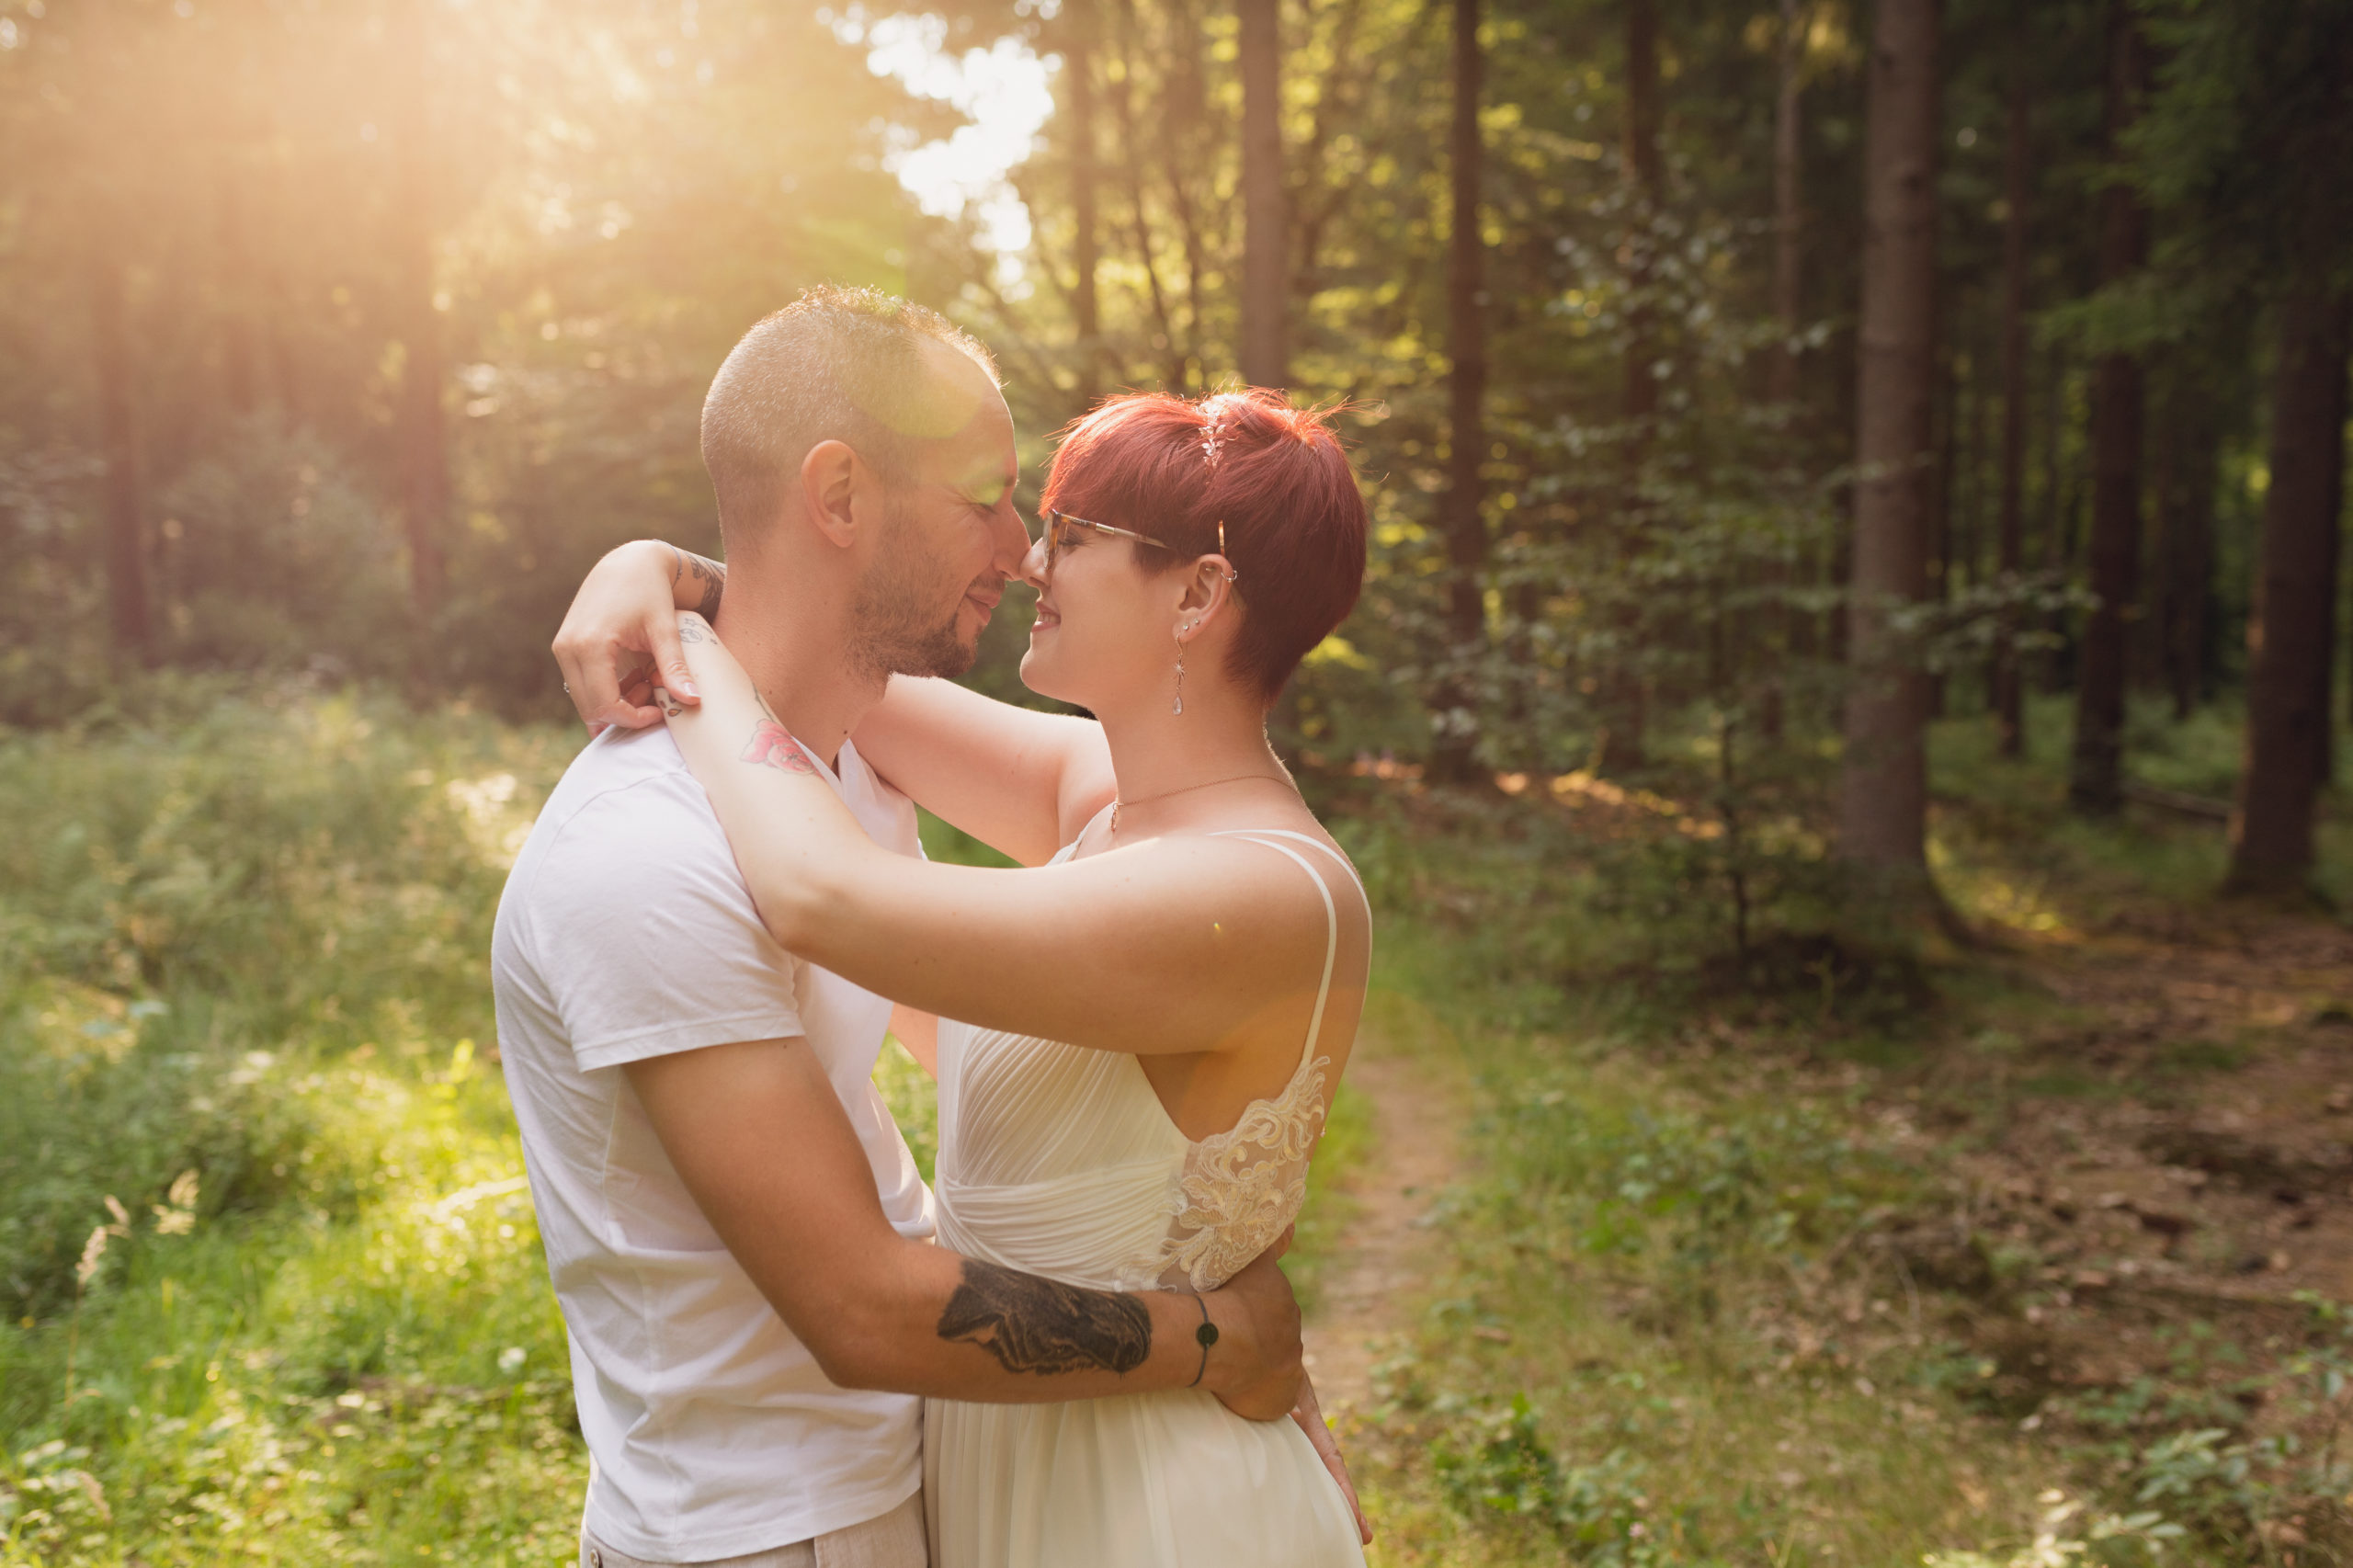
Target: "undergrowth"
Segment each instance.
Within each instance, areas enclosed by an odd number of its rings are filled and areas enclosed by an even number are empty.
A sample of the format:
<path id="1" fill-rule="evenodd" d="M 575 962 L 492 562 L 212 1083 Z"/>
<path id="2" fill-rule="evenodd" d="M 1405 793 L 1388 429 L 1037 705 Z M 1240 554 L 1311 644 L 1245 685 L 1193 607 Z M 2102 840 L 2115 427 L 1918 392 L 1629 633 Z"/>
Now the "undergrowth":
<path id="1" fill-rule="evenodd" d="M 1876 943 L 1808 895 L 1803 878 L 1751 928 L 1749 961 L 1731 964 L 1722 863 L 1688 850 L 1708 820 L 1692 803 L 1705 769 L 1658 767 L 1650 796 L 1533 779 L 1507 797 L 1324 784 L 1383 917 L 1370 1039 L 1471 1089 L 1470 1167 L 1433 1214 L 1446 1267 L 1425 1285 L 1350 1430 L 1381 1536 L 1376 1563 L 1928 1564 L 1943 1567 L 2338 1561 L 2337 1497 L 2353 1519 L 2353 1372 L 2340 1306 L 2313 1296 L 2304 1323 L 2263 1343 L 2190 1319 L 2201 1349 L 2120 1388 L 2052 1388 L 2033 1323 L 2053 1293 L 2049 1267 L 1989 1214 L 1963 1159 L 1996 1142 L 2015 1096 L 2081 1094 L 2063 1062 L 2025 1073 L 2026 1037 L 2067 1033 L 2064 1010 L 2003 954 L 1899 933 Z M 1939 727 L 1933 858 L 1965 919 L 2066 943 L 2116 926 L 2176 926 L 2211 905 L 2222 866 L 2220 825 L 2134 805 L 2122 819 L 2084 823 L 2063 807 L 2064 710 L 2040 702 L 2026 762 L 1995 759 L 1982 720 Z M 2177 791 L 2227 797 L 2234 757 L 2226 720 L 2161 730 L 2143 719 L 2134 755 L 2142 776 Z M 2162 1041 L 2131 1078 L 2105 1069 L 2087 1083 L 2161 1107 L 2249 1061 L 2250 1045 Z M 2324 824 L 2325 883 L 2345 873 L 2343 824 Z M 1655 907 L 1688 899 L 1679 919 L 1626 918 L 1643 885 Z"/>

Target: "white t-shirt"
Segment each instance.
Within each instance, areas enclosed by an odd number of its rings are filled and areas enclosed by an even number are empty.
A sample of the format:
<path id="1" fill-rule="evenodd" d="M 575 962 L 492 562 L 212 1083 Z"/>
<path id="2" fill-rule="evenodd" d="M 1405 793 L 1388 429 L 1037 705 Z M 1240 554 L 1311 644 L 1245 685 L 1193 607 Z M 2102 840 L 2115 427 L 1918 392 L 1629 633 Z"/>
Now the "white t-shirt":
<path id="1" fill-rule="evenodd" d="M 500 1047 L 548 1261 L 568 1330 L 578 1413 L 593 1461 L 585 1523 L 604 1542 L 643 1559 L 688 1562 L 741 1555 L 813 1538 L 886 1514 L 919 1487 L 919 1400 L 904 1395 L 833 1386 L 712 1231 L 674 1169 L 620 1068 L 626 1062 L 717 1044 L 804 1035 L 824 1066 L 867 1153 L 887 1216 L 902 1235 L 927 1238 L 935 1230 L 931 1196 L 870 1076 L 889 1022 L 889 1002 L 781 950 L 763 926 L 710 802 L 665 728 L 608 732 L 576 757 L 542 811 L 509 877 L 498 913 L 492 954 Z M 914 808 L 844 744 L 831 782 L 870 835 L 886 848 L 920 855 Z"/>

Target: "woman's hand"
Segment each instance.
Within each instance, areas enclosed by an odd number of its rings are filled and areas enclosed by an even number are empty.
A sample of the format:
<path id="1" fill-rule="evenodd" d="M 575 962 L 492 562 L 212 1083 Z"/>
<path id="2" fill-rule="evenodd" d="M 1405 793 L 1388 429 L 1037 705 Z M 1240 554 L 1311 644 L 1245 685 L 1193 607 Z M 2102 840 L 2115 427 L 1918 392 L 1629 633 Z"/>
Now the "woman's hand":
<path id="1" fill-rule="evenodd" d="M 659 685 L 677 702 L 696 706 L 700 700 L 677 637 L 677 611 L 693 608 L 708 619 L 716 614 L 725 576 L 725 567 L 657 540 L 637 540 L 619 547 L 603 557 L 582 584 L 551 645 L 574 707 L 593 734 L 613 724 L 637 730 L 660 720 L 663 710 L 651 704 L 651 686 Z"/>
<path id="2" fill-rule="evenodd" d="M 1335 1437 L 1321 1414 L 1311 1379 L 1302 1370 L 1298 1402 L 1290 1415 L 1309 1437 L 1320 1458 L 1339 1486 L 1354 1516 L 1361 1544 L 1370 1545 L 1374 1534 L 1361 1506 L 1347 1467 Z"/>

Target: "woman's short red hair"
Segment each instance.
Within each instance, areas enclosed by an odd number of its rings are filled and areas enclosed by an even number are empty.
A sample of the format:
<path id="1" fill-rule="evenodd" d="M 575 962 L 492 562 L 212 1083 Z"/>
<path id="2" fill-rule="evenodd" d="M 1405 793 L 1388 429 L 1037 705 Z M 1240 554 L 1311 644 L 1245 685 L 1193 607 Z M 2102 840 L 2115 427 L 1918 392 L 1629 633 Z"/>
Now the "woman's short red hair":
<path id="1" fill-rule="evenodd" d="M 1043 506 L 1152 536 L 1174 548 L 1134 547 L 1143 569 L 1156 573 L 1218 551 L 1220 521 L 1245 616 L 1229 661 L 1229 674 L 1256 685 L 1270 705 L 1300 661 L 1346 619 L 1358 599 L 1367 559 L 1368 517 L 1362 495 L 1325 411 L 1292 407 L 1279 392 L 1254 388 L 1188 401 L 1165 393 L 1132 393 L 1109 398 L 1068 427 L 1048 471 Z"/>

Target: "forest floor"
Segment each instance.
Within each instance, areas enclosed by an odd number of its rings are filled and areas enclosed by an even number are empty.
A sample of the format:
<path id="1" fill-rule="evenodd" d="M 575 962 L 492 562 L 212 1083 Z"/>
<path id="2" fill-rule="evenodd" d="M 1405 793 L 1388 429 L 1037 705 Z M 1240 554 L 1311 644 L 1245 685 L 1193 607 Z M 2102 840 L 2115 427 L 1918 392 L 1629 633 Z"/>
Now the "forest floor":
<path id="1" fill-rule="evenodd" d="M 1370 1403 L 1372 1369 L 1385 1349 L 1401 1340 L 1412 1324 L 1408 1303 L 1440 1256 L 1439 1240 L 1427 1221 L 1443 1191 L 1461 1176 L 1458 1149 L 1463 1116 L 1458 1086 L 1435 1085 L 1430 1070 L 1399 1055 L 1377 1035 L 1360 1035 L 1346 1079 L 1365 1100 L 1370 1117 L 1368 1147 L 1341 1177 L 1346 1223 L 1330 1243 L 1322 1264 L 1321 1291 L 1306 1322 L 1306 1362 L 1325 1413 L 1346 1431 L 1357 1411 Z"/>
<path id="2" fill-rule="evenodd" d="M 1759 995 L 1694 983 L 1665 1002 L 1604 978 L 1583 1004 L 1513 1007 L 1511 977 L 1449 941 L 1392 956 L 1349 1085 L 1367 1098 L 1369 1135 L 1339 1173 L 1354 1215 L 1331 1239 L 1312 1337 L 1318 1376 L 1381 1530 L 1375 1562 L 1625 1562 L 2011 1564 L 2049 1561 L 2353 1563 L 2353 933 L 2331 913 L 2218 901 L 2220 828 L 2150 812 L 2095 824 L 2065 821 L 2049 772 L 1988 780 L 1960 758 L 1974 790 L 1940 800 L 1935 840 L 1940 875 L 1975 940 L 1859 986 L 1850 1012 L 1801 991 Z M 1590 800 L 1544 824 L 1404 787 L 1358 810 L 1461 845 L 1482 824 L 1506 860 L 1570 862 L 1597 833 Z M 1413 902 L 1438 928 L 1479 889 L 1488 945 L 1505 920 L 1493 882 L 1417 863 Z M 1356 840 L 1379 880 L 1381 846 Z"/>

